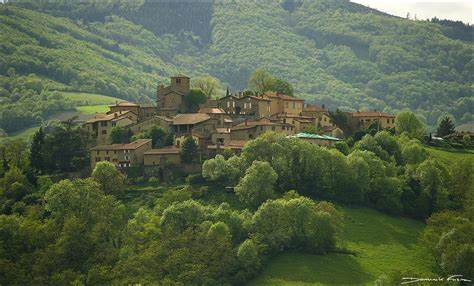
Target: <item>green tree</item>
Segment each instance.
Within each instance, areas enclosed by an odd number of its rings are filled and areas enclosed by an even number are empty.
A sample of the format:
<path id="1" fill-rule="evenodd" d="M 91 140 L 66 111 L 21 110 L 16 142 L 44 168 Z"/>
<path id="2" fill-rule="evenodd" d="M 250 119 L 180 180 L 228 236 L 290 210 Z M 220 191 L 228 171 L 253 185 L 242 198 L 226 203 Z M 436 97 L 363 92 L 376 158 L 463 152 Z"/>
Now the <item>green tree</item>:
<path id="1" fill-rule="evenodd" d="M 188 163 L 188 164 L 196 162 L 199 158 L 198 157 L 198 146 L 195 140 L 190 136 L 189 136 L 183 141 L 180 153 L 181 161 L 184 163 Z"/>
<path id="2" fill-rule="evenodd" d="M 193 88 L 198 89 L 200 89 L 210 100 L 210 98 L 214 98 L 218 96 L 218 92 L 220 91 L 222 87 L 220 81 L 216 78 L 209 75 L 205 75 L 194 79 L 192 80 L 192 84 Z"/>
<path id="3" fill-rule="evenodd" d="M 412 138 L 416 138 L 421 139 L 425 132 L 425 127 L 423 123 L 419 120 L 413 112 L 409 111 L 402 111 L 397 114 L 395 121 L 395 126 L 397 134 L 401 134 L 405 133 Z"/>
<path id="4" fill-rule="evenodd" d="M 256 207 L 266 200 L 275 196 L 274 187 L 278 176 L 268 162 L 254 161 L 245 173 L 245 176 L 240 180 L 239 184 L 235 187 L 235 191 L 240 200 L 247 205 L 252 207 Z"/>
<path id="5" fill-rule="evenodd" d="M 248 82 L 248 88 L 259 93 L 263 93 L 269 91 L 271 91 L 275 80 L 273 76 L 267 72 L 262 68 L 257 68 L 251 75 Z"/>
<path id="6" fill-rule="evenodd" d="M 31 167 L 38 171 L 41 171 L 45 169 L 44 158 L 43 150 L 44 144 L 45 135 L 41 126 L 35 134 L 34 134 L 30 147 L 30 159 L 29 157 Z"/>
<path id="7" fill-rule="evenodd" d="M 166 141 L 166 137 L 167 135 L 164 129 L 158 126 L 154 126 L 147 132 L 149 132 L 149 136 L 152 140 L 153 147 L 158 148 L 165 146 Z"/>
<path id="8" fill-rule="evenodd" d="M 440 121 L 437 130 L 437 136 L 442 137 L 452 134 L 455 132 L 455 128 L 454 124 L 452 120 L 449 116 L 444 116 Z"/>
<path id="9" fill-rule="evenodd" d="M 118 144 L 129 143 L 131 138 L 132 134 L 131 130 L 127 128 L 119 126 L 116 126 L 112 128 L 112 129 L 109 136 L 112 144 Z"/>
<path id="10" fill-rule="evenodd" d="M 97 163 L 92 173 L 92 178 L 100 184 L 102 191 L 107 194 L 115 195 L 119 195 L 123 194 L 124 188 L 124 182 L 125 178 L 123 174 L 118 171 L 114 164 L 106 161 L 102 161 Z"/>
<path id="11" fill-rule="evenodd" d="M 199 109 L 199 105 L 205 103 L 207 99 L 206 93 L 205 95 L 204 92 L 199 89 L 191 89 L 184 97 L 184 102 L 186 106 L 186 111 L 189 112 L 195 112 Z"/>

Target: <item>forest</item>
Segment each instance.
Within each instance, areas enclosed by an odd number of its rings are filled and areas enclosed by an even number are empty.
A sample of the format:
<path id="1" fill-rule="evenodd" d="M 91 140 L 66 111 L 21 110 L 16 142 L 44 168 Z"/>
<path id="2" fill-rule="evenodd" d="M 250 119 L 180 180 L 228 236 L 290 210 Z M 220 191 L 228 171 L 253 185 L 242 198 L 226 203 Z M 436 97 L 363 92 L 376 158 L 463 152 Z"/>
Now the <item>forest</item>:
<path id="1" fill-rule="evenodd" d="M 217 78 L 235 92 L 247 88 L 247 79 L 255 69 L 262 68 L 292 84 L 295 94 L 333 109 L 338 108 L 349 111 L 374 109 L 395 112 L 408 108 L 415 111 L 428 126 L 435 126 L 439 117 L 444 114 L 452 116 L 458 124 L 471 122 L 473 109 L 472 88 L 473 61 L 472 26 L 443 20 L 418 21 L 394 17 L 345 0 L 295 1 L 208 1 L 191 3 L 184 7 L 181 2 L 157 1 L 88 1 L 78 4 L 74 1 L 46 1 L 12 0 L 0 6 L 0 56 L 0 72 L 13 88 L 15 81 L 8 76 L 8 70 L 22 77 L 31 75 L 54 84 L 47 84 L 49 91 L 60 90 L 96 93 L 136 101 L 152 101 L 157 82 L 166 83 L 171 74 L 184 73 L 192 77 L 207 74 Z M 1 97 L 12 103 L 11 91 L 5 92 L 3 87 Z"/>

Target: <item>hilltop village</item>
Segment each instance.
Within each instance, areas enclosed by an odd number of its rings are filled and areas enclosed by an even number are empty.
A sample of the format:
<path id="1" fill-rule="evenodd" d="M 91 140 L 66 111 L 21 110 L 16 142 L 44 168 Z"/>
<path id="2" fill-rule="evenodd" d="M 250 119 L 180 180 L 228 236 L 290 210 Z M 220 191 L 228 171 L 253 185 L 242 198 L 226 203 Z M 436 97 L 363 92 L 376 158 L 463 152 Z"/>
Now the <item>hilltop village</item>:
<path id="1" fill-rule="evenodd" d="M 271 131 L 298 138 L 322 146 L 329 146 L 345 137 L 343 130 L 332 121 L 329 112 L 324 106 L 306 103 L 303 99 L 273 92 L 258 94 L 243 92 L 232 94 L 228 91 L 226 95 L 218 99 L 208 99 L 204 104 L 200 104 L 197 112 L 187 112 L 184 99 L 191 89 L 191 79 L 185 75 L 172 76 L 170 86 L 157 85 L 156 94 L 156 106 L 139 104 L 128 102 L 118 102 L 110 107 L 108 113 L 98 114 L 84 123 L 84 128 L 89 132 L 93 145 L 90 150 L 91 168 L 99 161 L 109 161 L 121 169 L 129 167 L 167 167 L 184 165 L 180 156 L 183 144 L 188 137 L 193 139 L 202 156 L 210 157 L 229 149 L 234 153 L 239 153 L 248 141 L 256 138 L 267 131 Z M 111 144 L 111 132 L 116 127 L 121 127 L 131 134 L 137 134 L 158 125 L 173 137 L 167 147 L 153 148 L 152 139 L 138 139 L 132 142 L 120 144 Z M 395 127 L 395 116 L 379 111 L 345 113 L 353 130 L 363 129 L 376 122 L 380 128 L 389 129 Z M 318 132 L 304 132 L 308 130 L 317 130 Z"/>

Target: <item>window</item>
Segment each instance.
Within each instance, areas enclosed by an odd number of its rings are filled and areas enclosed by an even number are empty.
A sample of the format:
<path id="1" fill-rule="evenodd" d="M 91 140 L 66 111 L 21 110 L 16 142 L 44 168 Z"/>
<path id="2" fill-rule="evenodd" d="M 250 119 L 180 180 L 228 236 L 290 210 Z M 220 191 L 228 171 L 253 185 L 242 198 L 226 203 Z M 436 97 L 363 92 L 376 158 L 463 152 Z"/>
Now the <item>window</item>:
<path id="1" fill-rule="evenodd" d="M 116 126 L 116 122 L 112 122 L 112 126 L 115 127 Z"/>
<path id="2" fill-rule="evenodd" d="M 96 151 L 96 154 L 99 155 L 99 151 Z"/>
<path id="3" fill-rule="evenodd" d="M 109 153 L 108 149 L 106 152 L 107 156 Z"/>
<path id="4" fill-rule="evenodd" d="M 249 105 L 249 109 L 253 108 L 252 107 L 252 103 L 250 101 Z"/>
<path id="5" fill-rule="evenodd" d="M 107 134 L 107 130 L 102 130 L 102 134 Z"/>
<path id="6" fill-rule="evenodd" d="M 293 101 L 292 103 L 293 109 L 296 108 L 296 103 Z"/>
<path id="7" fill-rule="evenodd" d="M 247 109 L 247 103 L 244 103 L 244 109 Z"/>
<path id="8" fill-rule="evenodd" d="M 230 101 L 227 101 L 227 108 L 230 108 Z"/>
<path id="9" fill-rule="evenodd" d="M 100 157 L 96 157 L 95 160 L 96 162 L 101 161 L 101 158 Z"/>
<path id="10" fill-rule="evenodd" d="M 177 84 L 180 84 L 181 83 L 181 79 L 179 78 L 177 78 L 176 81 Z"/>
<path id="11" fill-rule="evenodd" d="M 101 126 L 104 126 L 102 127 L 107 126 L 107 121 L 102 121 L 101 124 Z"/>
<path id="12" fill-rule="evenodd" d="M 287 102 L 285 102 L 285 107 L 288 108 L 289 108 L 289 103 Z"/>
<path id="13" fill-rule="evenodd" d="M 392 123 L 394 124 L 395 123 L 395 119 L 392 119 Z"/>
<path id="14" fill-rule="evenodd" d="M 235 101 L 232 101 L 232 107 L 235 108 Z"/>
<path id="15" fill-rule="evenodd" d="M 390 122 L 390 119 L 387 119 L 387 124 L 391 123 Z"/>
<path id="16" fill-rule="evenodd" d="M 105 161 L 110 161 L 110 157 L 105 157 Z"/>

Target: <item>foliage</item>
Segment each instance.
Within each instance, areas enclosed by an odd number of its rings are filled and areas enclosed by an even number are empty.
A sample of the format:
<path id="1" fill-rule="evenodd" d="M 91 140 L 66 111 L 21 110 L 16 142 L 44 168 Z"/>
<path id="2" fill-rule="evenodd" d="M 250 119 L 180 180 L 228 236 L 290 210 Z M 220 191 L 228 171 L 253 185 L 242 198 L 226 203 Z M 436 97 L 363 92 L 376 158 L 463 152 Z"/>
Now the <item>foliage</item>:
<path id="1" fill-rule="evenodd" d="M 42 140 L 37 140 L 42 137 L 42 129 L 39 129 L 34 137 L 36 138 L 35 144 L 31 145 L 31 154 L 35 154 L 36 157 L 32 166 L 39 172 L 47 173 L 58 172 L 71 172 L 81 170 L 89 165 L 89 153 L 87 148 L 88 140 L 88 134 L 81 128 L 75 125 L 71 122 L 65 122 L 55 126 L 50 126 L 48 131 Z"/>
<path id="2" fill-rule="evenodd" d="M 129 143 L 131 138 L 132 134 L 131 130 L 127 128 L 119 126 L 116 126 L 112 128 L 112 129 L 109 136 L 110 138 L 111 144 L 118 144 Z"/>
<path id="3" fill-rule="evenodd" d="M 451 134 L 455 132 L 455 128 L 454 124 L 452 120 L 449 116 L 444 116 L 440 121 L 437 129 L 437 133 L 436 133 L 438 137 L 443 137 Z"/>
<path id="4" fill-rule="evenodd" d="M 267 92 L 271 92 L 271 91 L 288 95 L 293 96 L 293 87 L 289 83 L 284 80 L 275 77 L 263 69 L 259 68 L 254 71 L 250 77 L 248 83 L 248 88 L 257 92 L 261 94 Z"/>
<path id="5" fill-rule="evenodd" d="M 106 161 L 102 161 L 97 163 L 91 175 L 92 178 L 99 183 L 102 190 L 105 194 L 116 195 L 122 195 L 124 188 L 124 182 L 125 178 L 124 178 L 123 174 L 118 171 L 114 164 Z"/>
<path id="6" fill-rule="evenodd" d="M 214 98 L 219 96 L 219 93 L 222 87 L 221 83 L 220 83 L 219 79 L 216 78 L 209 75 L 205 75 L 205 76 L 198 77 L 193 79 L 192 82 L 192 86 L 197 89 L 200 89 L 207 97 L 208 98 Z"/>
<path id="7" fill-rule="evenodd" d="M 254 161 L 250 167 L 246 170 L 245 175 L 239 182 L 235 189 L 235 193 L 244 204 L 253 207 L 257 207 L 266 200 L 274 197 L 274 191 L 273 189 L 277 179 L 277 175 L 268 162 Z"/>
<path id="8" fill-rule="evenodd" d="M 402 111 L 397 114 L 395 121 L 396 133 L 401 134 L 406 133 L 409 137 L 421 139 L 424 134 L 425 130 L 424 124 L 419 120 L 413 112 L 409 111 Z"/>
<path id="9" fill-rule="evenodd" d="M 191 137 L 186 137 L 182 144 L 182 145 L 180 153 L 181 161 L 185 163 L 190 164 L 197 161 L 198 159 L 198 146 L 195 140 Z"/>
<path id="10" fill-rule="evenodd" d="M 199 105 L 205 103 L 207 99 L 206 95 L 202 90 L 198 89 L 191 89 L 184 97 L 184 102 L 186 106 L 188 112 L 195 112 L 199 109 Z"/>

